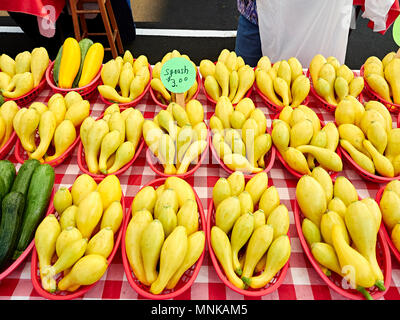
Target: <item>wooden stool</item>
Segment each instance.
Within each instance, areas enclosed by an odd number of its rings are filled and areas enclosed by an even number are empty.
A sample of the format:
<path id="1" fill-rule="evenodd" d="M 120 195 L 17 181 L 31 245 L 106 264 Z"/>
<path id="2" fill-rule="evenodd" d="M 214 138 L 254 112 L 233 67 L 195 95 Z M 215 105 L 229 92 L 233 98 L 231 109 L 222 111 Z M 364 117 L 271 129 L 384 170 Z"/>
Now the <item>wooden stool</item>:
<path id="1" fill-rule="evenodd" d="M 124 51 L 119 31 L 112 8 L 110 0 L 69 0 L 69 3 L 71 11 L 74 28 L 75 37 L 78 42 L 83 38 L 93 36 L 107 36 L 110 47 L 104 49 L 108 51 L 110 50 L 114 59 L 118 56 L 117 47 L 120 54 L 122 55 Z M 86 23 L 85 14 L 98 14 L 100 12 L 106 32 L 102 33 L 92 33 L 88 32 Z M 98 5 L 98 9 L 83 9 L 83 3 L 97 3 Z M 82 28 L 83 33 L 80 32 L 80 23 Z"/>

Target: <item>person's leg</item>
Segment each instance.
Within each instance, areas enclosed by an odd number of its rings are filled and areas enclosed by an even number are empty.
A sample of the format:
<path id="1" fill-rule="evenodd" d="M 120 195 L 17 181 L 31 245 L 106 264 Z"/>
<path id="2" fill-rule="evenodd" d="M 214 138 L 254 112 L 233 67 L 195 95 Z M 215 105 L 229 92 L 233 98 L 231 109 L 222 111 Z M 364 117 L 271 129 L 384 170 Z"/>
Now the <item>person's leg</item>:
<path id="1" fill-rule="evenodd" d="M 262 56 L 261 44 L 258 25 L 252 23 L 244 17 L 245 16 L 240 15 L 238 24 L 236 40 L 235 49 L 236 54 L 244 59 L 245 63 L 253 67 L 256 67 L 258 61 Z"/>

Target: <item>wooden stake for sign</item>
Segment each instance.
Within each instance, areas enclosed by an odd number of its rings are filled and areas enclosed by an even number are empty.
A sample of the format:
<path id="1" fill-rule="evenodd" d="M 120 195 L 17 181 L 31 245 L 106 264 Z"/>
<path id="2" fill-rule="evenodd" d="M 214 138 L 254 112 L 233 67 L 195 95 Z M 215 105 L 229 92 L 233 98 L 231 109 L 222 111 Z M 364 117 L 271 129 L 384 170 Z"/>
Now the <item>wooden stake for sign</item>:
<path id="1" fill-rule="evenodd" d="M 184 108 L 185 108 L 185 94 L 183 93 L 176 93 L 176 103 L 177 103 Z"/>

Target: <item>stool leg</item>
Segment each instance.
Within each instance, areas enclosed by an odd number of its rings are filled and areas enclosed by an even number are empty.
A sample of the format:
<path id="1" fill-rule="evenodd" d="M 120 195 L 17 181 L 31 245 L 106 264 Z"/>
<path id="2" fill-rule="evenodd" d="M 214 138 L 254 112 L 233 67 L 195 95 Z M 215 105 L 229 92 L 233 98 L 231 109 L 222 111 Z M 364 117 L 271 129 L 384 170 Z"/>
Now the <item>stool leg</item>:
<path id="1" fill-rule="evenodd" d="M 112 54 L 113 58 L 115 59 L 118 55 L 113 36 L 111 29 L 111 28 L 106 10 L 104 3 L 104 0 L 98 0 L 99 9 L 100 9 L 103 22 L 106 32 L 108 40 Z"/>
<path id="2" fill-rule="evenodd" d="M 116 37 L 116 41 L 119 53 L 122 55 L 124 53 L 124 49 L 122 43 L 119 30 L 113 11 L 111 3 L 111 0 L 106 0 L 106 6 L 108 14 L 110 18 L 111 25 L 113 30 L 117 30 Z"/>
<path id="3" fill-rule="evenodd" d="M 80 32 L 80 28 L 78 19 L 78 15 L 76 11 L 77 7 L 76 8 L 77 0 L 69 0 L 69 4 L 70 6 L 73 23 L 74 28 L 74 32 L 76 40 L 79 42 L 81 37 Z"/>
<path id="4" fill-rule="evenodd" d="M 79 18 L 81 25 L 82 31 L 82 38 L 88 37 L 87 36 L 88 31 L 87 26 L 85 16 L 84 14 L 79 14 Z M 79 10 L 83 10 L 83 5 L 82 1 L 78 0 L 77 3 L 77 7 Z"/>

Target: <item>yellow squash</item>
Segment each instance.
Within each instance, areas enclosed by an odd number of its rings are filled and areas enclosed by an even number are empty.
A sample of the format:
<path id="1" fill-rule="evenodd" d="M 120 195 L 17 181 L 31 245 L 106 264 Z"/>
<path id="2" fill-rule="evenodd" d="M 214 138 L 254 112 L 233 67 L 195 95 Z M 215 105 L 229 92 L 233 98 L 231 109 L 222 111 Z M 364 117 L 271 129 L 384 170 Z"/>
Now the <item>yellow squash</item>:
<path id="1" fill-rule="evenodd" d="M 165 288 L 169 281 L 178 270 L 184 259 L 186 255 L 188 247 L 188 239 L 187 235 L 186 230 L 183 226 L 177 226 L 172 232 L 165 240 L 163 245 L 161 249 L 159 267 L 159 273 L 156 280 L 152 283 L 150 288 L 150 292 L 154 294 L 160 294 Z"/>
<path id="2" fill-rule="evenodd" d="M 49 64 L 49 56 L 47 50 L 43 47 L 37 47 L 39 48 L 34 48 L 31 53 L 31 59 L 30 70 L 32 74 L 33 80 L 33 87 L 37 87 L 41 81 L 46 70 Z M 65 47 L 63 45 L 63 52 Z"/>
<path id="3" fill-rule="evenodd" d="M 100 69 L 103 61 L 104 53 L 104 48 L 102 44 L 97 42 L 90 46 L 85 57 L 83 65 L 82 72 L 79 82 L 79 87 L 82 87 L 90 83 L 94 78 Z M 64 46 L 63 49 L 64 51 Z"/>
<path id="4" fill-rule="evenodd" d="M 94 254 L 98 254 L 103 256 L 107 259 L 108 257 L 111 253 L 113 249 L 114 245 L 114 233 L 110 227 L 105 227 L 107 228 L 103 228 L 93 236 L 91 238 L 87 244 L 85 255 Z"/>
<path id="5" fill-rule="evenodd" d="M 140 249 L 140 240 L 144 230 L 149 223 L 153 220 L 151 213 L 147 210 L 142 210 L 135 213 L 127 226 L 126 235 L 124 240 L 126 245 L 126 252 L 128 260 L 135 276 L 140 282 L 146 285 L 150 285 L 146 278 L 146 276 L 143 265 L 143 262 Z"/>
<path id="6" fill-rule="evenodd" d="M 107 123 L 104 119 L 100 119 L 95 121 L 88 132 L 87 137 L 87 147 L 85 150 L 87 165 L 90 172 L 95 173 L 99 171 L 98 159 L 98 155 L 101 145 L 102 140 L 107 133 L 109 132 L 109 128 Z"/>
<path id="7" fill-rule="evenodd" d="M 188 245 L 187 252 L 183 261 L 179 268 L 170 279 L 166 287 L 167 289 L 171 289 L 175 287 L 183 275 L 190 267 L 196 263 L 202 253 L 204 249 L 205 243 L 205 236 L 204 231 L 198 231 L 188 236 Z"/>
<path id="8" fill-rule="evenodd" d="M 87 195 L 87 197 L 82 200 L 79 205 L 77 213 L 75 218 L 77 227 L 81 232 L 83 237 L 89 239 L 98 222 L 100 221 L 103 210 L 103 206 L 101 197 L 99 192 L 93 191 Z"/>
<path id="9" fill-rule="evenodd" d="M 35 233 L 35 238 L 34 238 L 36 250 L 38 255 L 39 266 L 39 270 L 41 275 L 43 288 L 47 291 L 52 292 L 56 290 L 56 283 L 54 279 L 46 277 L 43 277 L 43 270 L 51 266 L 51 260 L 53 256 L 56 251 L 56 242 L 61 230 L 59 223 L 55 215 L 51 214 L 46 216 L 43 220 L 39 225 Z"/>
<path id="10" fill-rule="evenodd" d="M 63 120 L 57 127 L 54 133 L 54 141 L 55 151 L 54 155 L 45 158 L 45 161 L 51 161 L 59 157 L 72 145 L 76 138 L 76 130 L 71 120 Z"/>
<path id="11" fill-rule="evenodd" d="M 164 231 L 162 223 L 157 219 L 153 219 L 144 229 L 140 238 L 140 249 L 141 255 L 143 262 L 143 266 L 146 277 L 149 283 L 153 283 L 157 279 L 158 273 L 157 269 L 157 265 L 159 261 L 161 251 L 164 241 Z"/>
<path id="12" fill-rule="evenodd" d="M 71 88 L 74 80 L 79 70 L 81 62 L 81 52 L 80 47 L 78 42 L 75 38 L 69 37 L 64 41 L 60 64 L 59 77 L 59 88 Z"/>
<path id="13" fill-rule="evenodd" d="M 260 275 L 249 278 L 243 280 L 252 288 L 261 288 L 270 282 L 277 272 L 282 269 L 289 259 L 291 252 L 291 248 L 289 239 L 287 235 L 282 235 L 274 240 L 270 246 L 267 253 L 265 266 L 264 270 Z"/>
<path id="14" fill-rule="evenodd" d="M 91 254 L 83 257 L 75 263 L 71 270 L 66 276 L 62 278 L 58 284 L 58 290 L 66 290 L 70 291 L 82 285 L 90 285 L 98 281 L 104 274 L 107 269 L 108 264 L 106 259 L 103 256 L 95 254 Z"/>
<path id="15" fill-rule="evenodd" d="M 30 156 L 30 158 L 39 160 L 42 159 L 45 154 L 46 153 L 51 142 L 56 128 L 56 120 L 55 116 L 53 112 L 49 110 L 43 113 L 40 118 L 38 131 L 40 139 L 39 145 L 36 149 Z"/>
<path id="16" fill-rule="evenodd" d="M 230 242 L 228 237 L 225 232 L 218 227 L 214 225 L 211 230 L 211 245 L 214 252 L 217 258 L 223 269 L 228 280 L 235 286 L 240 289 L 244 289 L 245 286 L 243 281 L 237 275 L 234 270 L 232 260 L 232 250 Z"/>

